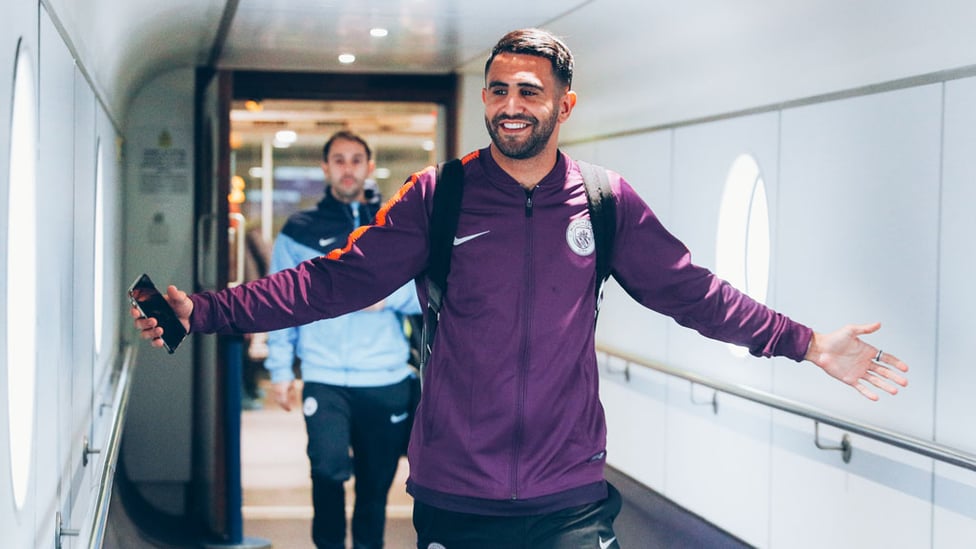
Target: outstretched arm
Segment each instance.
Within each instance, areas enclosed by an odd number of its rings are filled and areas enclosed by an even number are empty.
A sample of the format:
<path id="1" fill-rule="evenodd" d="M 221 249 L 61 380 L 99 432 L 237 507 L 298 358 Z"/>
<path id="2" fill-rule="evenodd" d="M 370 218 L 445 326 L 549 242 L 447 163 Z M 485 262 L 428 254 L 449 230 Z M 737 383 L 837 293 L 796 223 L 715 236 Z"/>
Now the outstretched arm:
<path id="1" fill-rule="evenodd" d="M 137 307 L 130 307 L 130 313 L 134 320 L 134 325 L 140 332 L 140 337 L 150 340 L 151 344 L 156 347 L 163 347 L 163 342 L 161 338 L 163 330 L 158 324 L 157 319 L 150 317 L 143 317 Z M 185 292 L 178 290 L 174 285 L 168 285 L 165 300 L 170 304 L 185 329 L 189 330 L 189 319 L 193 309 L 193 304 Z"/>
<path id="2" fill-rule="evenodd" d="M 814 333 L 805 358 L 822 368 L 827 374 L 853 387 L 869 400 L 876 401 L 879 397 L 866 384 L 872 385 L 892 395 L 896 394 L 898 390 L 897 386 L 907 386 L 907 379 L 897 372 L 908 372 L 908 365 L 893 355 L 863 342 L 858 336 L 875 332 L 880 328 L 880 322 L 866 325 L 849 325 L 828 334 Z"/>

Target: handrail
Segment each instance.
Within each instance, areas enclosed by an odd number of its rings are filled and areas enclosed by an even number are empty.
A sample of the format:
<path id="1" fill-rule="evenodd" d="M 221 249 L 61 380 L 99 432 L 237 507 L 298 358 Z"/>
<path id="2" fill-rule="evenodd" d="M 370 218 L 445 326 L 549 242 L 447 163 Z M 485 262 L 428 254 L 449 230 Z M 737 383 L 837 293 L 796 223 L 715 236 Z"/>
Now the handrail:
<path id="1" fill-rule="evenodd" d="M 130 372 L 135 360 L 137 345 L 128 344 L 123 352 L 123 359 L 118 372 L 112 405 L 115 414 L 104 454 L 98 492 L 91 525 L 91 532 L 88 545 L 89 549 L 96 549 L 101 548 L 106 525 L 114 479 L 114 474 L 121 442 L 123 426 L 125 421 L 131 386 Z"/>
<path id="2" fill-rule="evenodd" d="M 615 357 L 623 360 L 628 364 L 633 364 L 650 369 L 725 393 L 773 408 L 810 419 L 818 423 L 823 423 L 897 447 L 972 471 L 976 471 L 976 455 L 927 440 L 874 426 L 833 416 L 822 410 L 801 404 L 795 401 L 745 386 L 728 383 L 671 367 L 637 356 L 604 344 L 597 344 L 596 350 L 608 357 Z"/>

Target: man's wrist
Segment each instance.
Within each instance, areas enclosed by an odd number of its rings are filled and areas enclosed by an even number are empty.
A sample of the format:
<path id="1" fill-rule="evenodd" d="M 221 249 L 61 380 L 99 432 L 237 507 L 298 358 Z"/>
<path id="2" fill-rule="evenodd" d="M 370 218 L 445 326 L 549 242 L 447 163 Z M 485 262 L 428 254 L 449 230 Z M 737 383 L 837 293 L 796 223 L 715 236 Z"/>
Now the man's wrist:
<path id="1" fill-rule="evenodd" d="M 815 331 L 811 333 L 811 336 L 803 359 L 811 362 L 816 363 L 815 357 L 819 354 L 818 335 Z"/>

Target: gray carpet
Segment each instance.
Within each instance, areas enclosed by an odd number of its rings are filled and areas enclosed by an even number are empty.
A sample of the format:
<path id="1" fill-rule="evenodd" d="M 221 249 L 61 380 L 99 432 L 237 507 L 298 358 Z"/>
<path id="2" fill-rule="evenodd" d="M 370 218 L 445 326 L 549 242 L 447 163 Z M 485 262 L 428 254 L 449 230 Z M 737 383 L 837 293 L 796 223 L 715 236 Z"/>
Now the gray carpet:
<path id="1" fill-rule="evenodd" d="M 621 547 L 627 549 L 737 549 L 751 547 L 742 541 L 615 470 L 608 467 L 605 476 L 621 493 L 623 500 L 623 509 L 613 525 Z"/>

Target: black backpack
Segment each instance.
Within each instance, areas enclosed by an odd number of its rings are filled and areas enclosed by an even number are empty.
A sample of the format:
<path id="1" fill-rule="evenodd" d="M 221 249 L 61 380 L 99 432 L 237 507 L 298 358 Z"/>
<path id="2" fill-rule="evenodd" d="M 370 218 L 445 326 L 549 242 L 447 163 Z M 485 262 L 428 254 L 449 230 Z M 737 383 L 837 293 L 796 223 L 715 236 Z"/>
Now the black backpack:
<path id="1" fill-rule="evenodd" d="M 438 163 L 429 236 L 430 254 L 425 279 L 428 296 L 426 315 L 414 315 L 410 318 L 412 358 L 422 375 L 430 353 L 442 303 L 446 290 L 454 239 L 457 229 L 463 189 L 463 166 L 459 159 Z M 602 300 L 603 287 L 610 274 L 611 255 L 615 233 L 615 205 L 606 170 L 601 167 L 577 160 L 582 174 L 587 194 L 589 212 L 595 243 L 597 277 L 595 286 L 596 306 L 594 313 L 594 327 Z"/>

